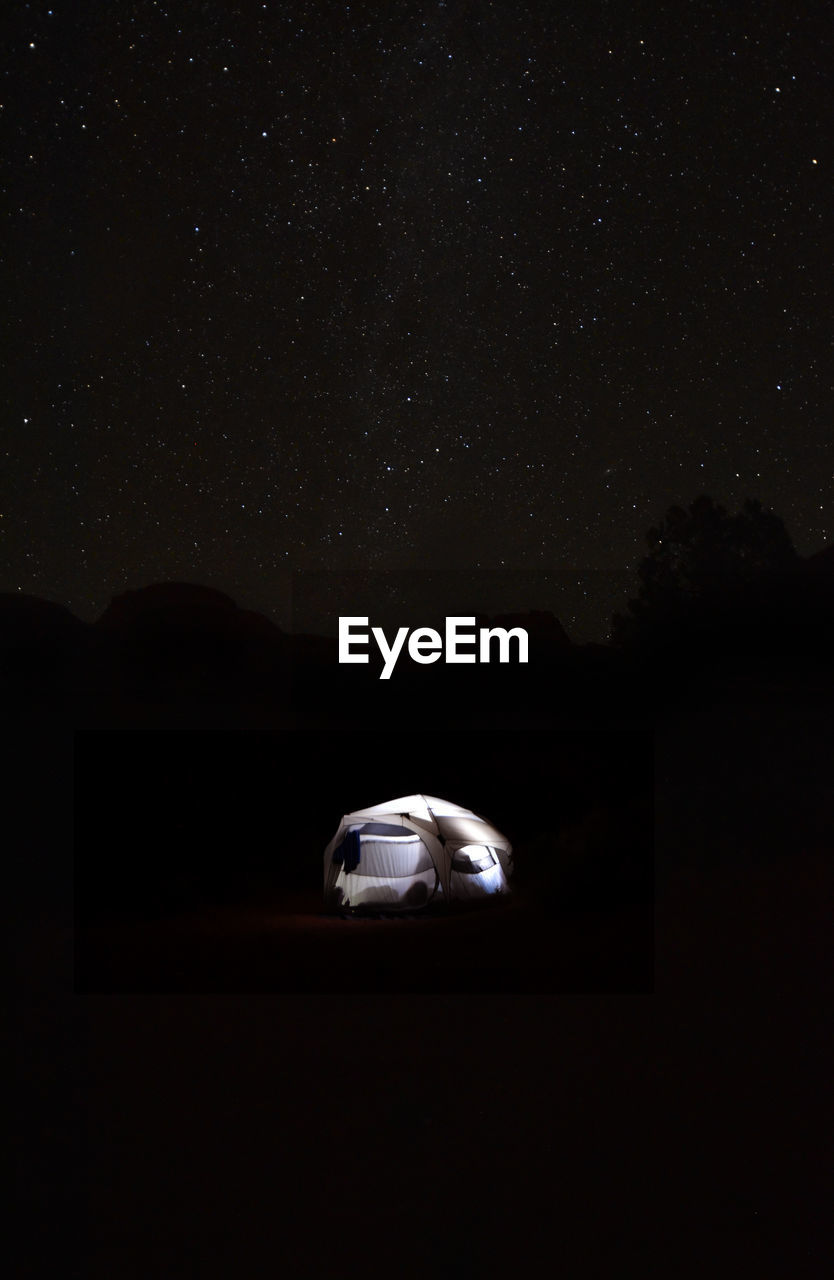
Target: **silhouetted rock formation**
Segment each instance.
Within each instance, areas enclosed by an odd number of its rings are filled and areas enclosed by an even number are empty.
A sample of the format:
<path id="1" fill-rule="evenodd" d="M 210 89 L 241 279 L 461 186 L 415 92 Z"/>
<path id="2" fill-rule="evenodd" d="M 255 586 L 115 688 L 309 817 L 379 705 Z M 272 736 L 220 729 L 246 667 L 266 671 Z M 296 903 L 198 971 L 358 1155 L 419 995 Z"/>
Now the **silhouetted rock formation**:
<path id="1" fill-rule="evenodd" d="M 166 620 L 211 621 L 220 616 L 231 616 L 239 610 L 231 598 L 221 591 L 198 584 L 173 582 L 162 582 L 125 592 L 114 597 L 98 621 L 98 625 L 121 629 L 146 624 L 151 617 Z"/>
<path id="2" fill-rule="evenodd" d="M 107 638 L 110 687 L 129 696 L 182 700 L 217 699 L 222 701 L 255 700 L 285 696 L 286 670 L 289 657 L 287 637 L 263 615 L 240 609 L 225 593 L 193 584 L 161 583 L 116 596 L 95 625 L 97 633 Z"/>
<path id="3" fill-rule="evenodd" d="M 90 630 L 64 606 L 23 594 L 1 593 L 0 598 L 0 696 L 7 711 L 35 706 L 45 707 L 62 707 L 82 676 Z"/>

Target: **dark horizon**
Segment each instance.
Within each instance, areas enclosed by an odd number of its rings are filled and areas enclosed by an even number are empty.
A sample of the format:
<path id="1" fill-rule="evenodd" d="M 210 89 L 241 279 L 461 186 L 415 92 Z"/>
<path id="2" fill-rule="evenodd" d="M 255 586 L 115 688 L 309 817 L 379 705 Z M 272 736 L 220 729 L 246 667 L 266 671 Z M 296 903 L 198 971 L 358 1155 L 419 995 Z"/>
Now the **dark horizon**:
<path id="1" fill-rule="evenodd" d="M 309 583 L 299 589 L 298 582 L 287 587 L 284 609 L 257 608 L 233 589 L 213 583 L 181 580 L 161 580 L 126 586 L 114 593 L 101 608 L 80 609 L 62 599 L 29 592 L 0 592 L 6 599 L 27 599 L 64 608 L 85 625 L 96 625 L 116 603 L 128 597 L 149 599 L 152 593 L 162 591 L 171 595 L 181 589 L 184 595 L 205 593 L 205 604 L 212 593 L 227 598 L 242 612 L 259 614 L 286 635 L 306 635 L 336 638 L 339 615 L 368 612 L 371 625 L 398 626 L 436 625 L 444 616 L 455 614 L 480 617 L 523 616 L 542 613 L 552 616 L 573 644 L 605 644 L 611 638 L 573 634 L 553 607 L 554 595 L 584 594 L 594 579 L 610 579 L 615 575 L 565 573 L 568 583 L 550 582 L 539 590 L 526 591 L 517 584 L 507 583 L 503 601 L 494 588 L 496 574 L 481 575 L 493 588 L 491 594 L 473 586 L 472 575 L 423 574 L 418 571 L 407 575 L 321 574 L 309 575 Z M 379 592 L 379 587 L 387 581 L 396 588 L 390 592 Z M 628 595 L 621 593 L 613 598 L 624 606 Z M 448 605 L 438 604 L 439 593 Z"/>
<path id="2" fill-rule="evenodd" d="M 551 613 L 572 644 L 611 644 L 611 626 L 615 613 L 626 613 L 629 600 L 638 595 L 639 583 L 636 572 L 630 575 L 598 570 L 564 570 L 536 575 L 484 570 L 475 573 L 449 569 L 407 571 L 320 571 L 286 576 L 279 602 L 257 605 L 257 592 L 249 593 L 240 584 L 174 578 L 122 584 L 101 603 L 69 601 L 56 593 L 42 594 L 35 591 L 9 590 L 4 593 L 10 597 L 23 596 L 63 607 L 81 622 L 92 624 L 101 619 L 117 599 L 159 588 L 194 588 L 227 596 L 239 610 L 261 614 L 286 634 L 336 635 L 339 615 L 368 613 L 372 625 L 436 625 L 444 616 L 454 614 L 488 616 Z M 804 556 L 797 552 L 797 563 L 822 563 L 833 544 L 827 543 Z M 597 626 L 588 626 L 591 618 L 597 619 Z"/>

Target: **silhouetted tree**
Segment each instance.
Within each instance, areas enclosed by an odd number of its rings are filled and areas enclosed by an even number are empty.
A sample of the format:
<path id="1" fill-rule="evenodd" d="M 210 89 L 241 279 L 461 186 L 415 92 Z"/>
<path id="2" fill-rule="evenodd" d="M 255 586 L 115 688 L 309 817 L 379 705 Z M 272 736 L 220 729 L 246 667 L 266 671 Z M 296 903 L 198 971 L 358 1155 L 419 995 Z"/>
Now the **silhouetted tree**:
<path id="1" fill-rule="evenodd" d="M 688 509 L 672 506 L 659 527 L 648 530 L 649 553 L 639 567 L 640 590 L 637 597 L 629 601 L 629 614 L 614 616 L 611 635 L 616 643 L 626 644 L 649 637 L 660 639 L 700 623 L 715 623 L 744 611 L 797 564 L 798 558 L 782 520 L 755 500 L 747 500 L 739 513 L 732 515 L 706 495 L 697 498 Z"/>

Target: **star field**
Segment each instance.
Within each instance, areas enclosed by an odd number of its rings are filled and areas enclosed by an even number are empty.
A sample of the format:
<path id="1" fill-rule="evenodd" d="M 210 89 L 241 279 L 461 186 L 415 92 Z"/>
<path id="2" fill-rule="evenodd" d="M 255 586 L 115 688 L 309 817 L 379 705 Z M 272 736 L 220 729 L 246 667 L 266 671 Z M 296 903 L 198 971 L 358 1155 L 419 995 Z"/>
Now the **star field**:
<path id="1" fill-rule="evenodd" d="M 732 510 L 753 495 L 778 512 L 803 555 L 833 538 L 834 443 L 830 397 L 830 53 L 825 6 L 417 4 L 145 4 L 20 5 L 6 22 L 7 256 L 7 380 L 2 512 L 4 587 L 62 601 L 84 618 L 101 612 L 114 592 L 168 578 L 217 585 L 246 605 L 279 617 L 293 572 L 456 568 L 525 575 L 603 570 L 633 578 L 648 526 L 705 491 Z M 584 589 L 561 621 L 577 638 L 601 638 L 618 598 L 588 599 Z"/>

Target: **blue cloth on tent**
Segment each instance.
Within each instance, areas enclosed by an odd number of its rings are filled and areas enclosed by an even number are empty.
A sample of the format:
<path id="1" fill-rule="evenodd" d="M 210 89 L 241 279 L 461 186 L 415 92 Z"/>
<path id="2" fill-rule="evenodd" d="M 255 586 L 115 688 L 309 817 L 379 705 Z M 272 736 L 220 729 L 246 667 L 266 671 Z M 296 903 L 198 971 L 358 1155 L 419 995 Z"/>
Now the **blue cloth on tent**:
<path id="1" fill-rule="evenodd" d="M 361 842 L 358 830 L 348 832 L 341 843 L 333 853 L 333 864 L 344 865 L 345 874 L 353 871 L 358 865 L 360 860 Z"/>

